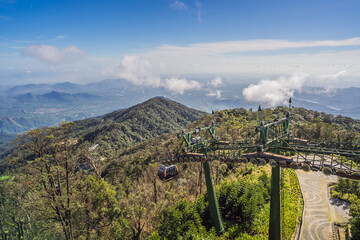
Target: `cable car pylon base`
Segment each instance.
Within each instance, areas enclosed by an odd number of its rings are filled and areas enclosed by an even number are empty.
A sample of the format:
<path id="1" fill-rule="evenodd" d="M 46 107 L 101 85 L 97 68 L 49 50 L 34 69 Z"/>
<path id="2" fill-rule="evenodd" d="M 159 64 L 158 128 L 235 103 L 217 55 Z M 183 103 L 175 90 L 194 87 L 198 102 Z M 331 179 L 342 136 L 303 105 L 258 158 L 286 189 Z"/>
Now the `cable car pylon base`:
<path id="1" fill-rule="evenodd" d="M 280 240 L 281 238 L 281 213 L 280 192 L 280 166 L 276 166 L 272 168 L 271 183 L 271 190 L 270 207 L 270 211 L 269 230 L 269 240 Z"/>
<path id="2" fill-rule="evenodd" d="M 219 207 L 213 182 L 211 175 L 210 165 L 208 161 L 207 161 L 203 163 L 203 167 L 204 169 L 207 192 L 209 204 L 210 213 L 211 221 L 217 232 L 220 236 L 224 231 L 224 229 L 220 213 Z"/>

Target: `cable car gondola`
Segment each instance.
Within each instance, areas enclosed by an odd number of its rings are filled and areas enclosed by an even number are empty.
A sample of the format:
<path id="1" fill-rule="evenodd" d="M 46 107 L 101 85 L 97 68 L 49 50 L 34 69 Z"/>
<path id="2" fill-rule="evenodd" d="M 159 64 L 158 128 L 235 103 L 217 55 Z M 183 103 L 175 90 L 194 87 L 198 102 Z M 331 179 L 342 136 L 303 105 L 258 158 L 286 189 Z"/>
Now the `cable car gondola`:
<path id="1" fill-rule="evenodd" d="M 168 166 L 163 165 L 159 167 L 158 171 L 158 175 L 161 180 L 165 182 L 169 181 L 177 177 L 178 173 L 178 169 L 176 165 L 172 165 L 167 167 Z"/>

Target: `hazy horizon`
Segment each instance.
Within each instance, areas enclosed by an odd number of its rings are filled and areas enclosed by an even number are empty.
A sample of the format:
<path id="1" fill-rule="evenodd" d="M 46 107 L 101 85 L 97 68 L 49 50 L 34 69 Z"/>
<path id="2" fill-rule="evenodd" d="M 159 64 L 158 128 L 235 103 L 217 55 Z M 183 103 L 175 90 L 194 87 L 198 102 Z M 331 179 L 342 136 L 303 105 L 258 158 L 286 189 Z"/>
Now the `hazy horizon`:
<path id="1" fill-rule="evenodd" d="M 12 86 L 30 84 L 69 82 L 80 84 L 101 81 L 105 79 L 124 79 L 135 87 L 140 87 L 150 91 L 157 89 L 169 94 L 182 95 L 190 91 L 201 91 L 208 96 L 220 98 L 222 92 L 240 86 L 239 95 L 252 102 L 267 103 L 272 106 L 282 103 L 297 92 L 310 87 L 320 87 L 330 91 L 335 88 L 360 87 L 360 34 L 356 31 L 360 18 L 358 14 L 360 2 L 348 0 L 344 1 L 283 1 L 269 2 L 264 0 L 258 1 L 184 1 L 176 0 L 116 2 L 111 1 L 85 2 L 62 1 L 58 3 L 50 1 L 31 1 L 1 0 L 0 26 L 2 30 L 0 34 L 0 85 Z"/>

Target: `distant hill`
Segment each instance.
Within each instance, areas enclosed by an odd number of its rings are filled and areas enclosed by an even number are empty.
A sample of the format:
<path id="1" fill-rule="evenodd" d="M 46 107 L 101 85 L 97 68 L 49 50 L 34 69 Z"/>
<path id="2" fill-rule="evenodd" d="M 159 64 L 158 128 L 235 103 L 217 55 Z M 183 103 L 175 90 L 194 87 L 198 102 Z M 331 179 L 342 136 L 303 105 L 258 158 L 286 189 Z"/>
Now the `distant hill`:
<path id="1" fill-rule="evenodd" d="M 52 91 L 52 92 L 44 94 L 38 95 L 31 93 L 27 93 L 22 95 L 18 95 L 14 97 L 19 103 L 24 104 L 26 103 L 31 104 L 75 104 L 87 102 L 92 101 L 97 101 L 101 99 L 101 97 L 95 95 L 84 93 L 79 93 L 73 94 L 65 93 L 54 91 Z"/>
<path id="2" fill-rule="evenodd" d="M 115 111 L 97 118 L 88 119 L 76 121 L 77 129 L 73 132 L 73 136 L 82 136 L 83 140 L 99 144 L 107 151 L 116 151 L 132 145 L 141 141 L 152 138 L 159 135 L 182 129 L 185 126 L 206 114 L 204 112 L 192 109 L 174 101 L 160 97 L 156 97 L 147 101 L 124 110 Z"/>
<path id="3" fill-rule="evenodd" d="M 63 82 L 65 83 L 47 84 L 31 84 L 16 86 L 9 89 L 4 92 L 8 95 L 17 95 L 29 93 L 40 94 L 44 94 L 44 93 L 52 91 L 67 92 L 71 93 L 84 91 L 83 90 L 83 86 L 81 85 L 68 82 Z"/>
<path id="4" fill-rule="evenodd" d="M 51 89 L 51 85 L 47 84 L 28 84 L 26 85 L 22 85 L 13 87 L 9 89 L 5 92 L 8 95 L 15 95 L 24 94 L 30 92 L 35 93 L 39 93 L 48 91 Z"/>
<path id="5" fill-rule="evenodd" d="M 360 110 L 356 103 L 360 101 L 360 88 L 350 87 L 351 88 L 335 89 L 329 90 L 318 88 L 306 89 L 300 93 L 295 93 L 296 106 L 319 111 L 324 112 L 330 113 L 336 115 L 342 115 L 349 116 L 356 119 L 360 119 Z"/>
<path id="6" fill-rule="evenodd" d="M 134 86 L 126 80 L 118 79 L 108 79 L 92 83 L 84 84 L 84 85 L 67 82 L 51 84 L 30 84 L 15 86 L 8 89 L 4 89 L 4 93 L 11 96 L 24 94 L 29 93 L 38 94 L 42 94 L 47 93 L 52 91 L 61 92 L 73 93 L 84 92 L 101 92 L 112 91 L 126 88 Z"/>
<path id="7" fill-rule="evenodd" d="M 4 96 L 0 98 L 0 132 L 15 134 L 23 132 L 33 128 L 37 128 L 47 126 L 53 126 L 58 124 L 62 121 L 72 121 L 87 118 L 102 114 L 108 109 L 106 108 L 107 102 L 101 97 L 96 95 L 85 93 L 68 93 L 53 91 L 43 94 L 29 93 L 12 96 Z"/>

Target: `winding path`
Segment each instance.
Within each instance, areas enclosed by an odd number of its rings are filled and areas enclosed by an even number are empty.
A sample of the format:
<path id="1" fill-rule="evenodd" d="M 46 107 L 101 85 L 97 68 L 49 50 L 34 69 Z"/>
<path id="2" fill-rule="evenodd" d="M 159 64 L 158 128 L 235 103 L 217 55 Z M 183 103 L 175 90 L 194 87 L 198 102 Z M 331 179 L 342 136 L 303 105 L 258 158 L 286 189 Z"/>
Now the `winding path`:
<path id="1" fill-rule="evenodd" d="M 300 239 L 308 240 L 312 239 L 319 240 L 323 239 L 328 240 L 332 239 L 332 230 L 331 223 L 336 222 L 346 222 L 348 218 L 348 205 L 340 201 L 333 199 L 329 199 L 328 192 L 328 184 L 337 181 L 337 176 L 326 176 L 321 172 L 305 172 L 301 170 L 297 170 L 296 173 L 298 177 L 303 194 L 305 203 L 304 208 L 304 214 L 303 223 L 300 235 Z"/>

